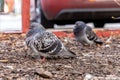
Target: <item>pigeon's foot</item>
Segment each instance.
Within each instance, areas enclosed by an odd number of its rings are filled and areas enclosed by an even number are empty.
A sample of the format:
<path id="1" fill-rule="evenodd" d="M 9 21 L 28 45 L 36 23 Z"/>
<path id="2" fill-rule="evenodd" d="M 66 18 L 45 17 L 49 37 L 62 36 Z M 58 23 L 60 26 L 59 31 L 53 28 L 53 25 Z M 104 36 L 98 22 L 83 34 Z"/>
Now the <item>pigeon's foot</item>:
<path id="1" fill-rule="evenodd" d="M 41 59 L 41 56 L 39 55 L 28 55 L 29 58 L 34 60 L 35 59 Z"/>
<path id="2" fill-rule="evenodd" d="M 44 57 L 42 57 L 40 61 L 42 63 L 46 62 L 48 60 Z"/>

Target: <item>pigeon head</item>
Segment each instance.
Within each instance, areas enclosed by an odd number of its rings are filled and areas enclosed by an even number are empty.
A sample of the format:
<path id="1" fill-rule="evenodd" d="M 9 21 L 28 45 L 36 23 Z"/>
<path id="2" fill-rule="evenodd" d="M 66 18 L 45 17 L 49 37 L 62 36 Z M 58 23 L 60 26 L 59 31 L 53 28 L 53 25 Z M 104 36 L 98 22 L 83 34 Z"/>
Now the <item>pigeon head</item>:
<path id="1" fill-rule="evenodd" d="M 30 24 L 30 29 L 27 34 L 26 37 L 28 37 L 34 35 L 36 33 L 40 32 L 45 31 L 45 28 L 40 24 L 36 22 L 34 22 Z"/>
<path id="2" fill-rule="evenodd" d="M 45 30 L 45 29 L 40 23 L 34 22 L 30 24 L 30 29 L 35 30 Z"/>
<path id="3" fill-rule="evenodd" d="M 82 21 L 78 21 L 76 22 L 75 23 L 75 28 L 76 28 L 81 31 L 82 30 L 85 28 L 86 24 Z"/>

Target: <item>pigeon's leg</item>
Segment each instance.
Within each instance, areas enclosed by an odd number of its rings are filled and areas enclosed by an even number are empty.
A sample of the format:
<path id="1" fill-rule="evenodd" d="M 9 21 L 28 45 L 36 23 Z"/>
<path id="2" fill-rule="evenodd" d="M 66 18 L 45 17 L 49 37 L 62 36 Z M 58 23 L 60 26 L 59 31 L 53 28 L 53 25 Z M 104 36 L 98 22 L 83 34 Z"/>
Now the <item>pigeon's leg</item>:
<path id="1" fill-rule="evenodd" d="M 29 48 L 28 49 L 26 52 L 26 53 L 25 57 L 29 57 L 31 59 L 41 59 L 41 56 L 40 55 L 35 53 Z"/>
<path id="2" fill-rule="evenodd" d="M 41 61 L 42 63 L 46 61 L 46 58 L 45 57 L 40 55 L 41 54 L 36 52 L 35 54 L 31 49 L 32 53 L 28 56 L 32 59 L 36 59 Z"/>
<path id="3" fill-rule="evenodd" d="M 41 60 L 42 63 L 46 62 L 46 58 L 44 57 L 42 57 Z"/>
<path id="4" fill-rule="evenodd" d="M 93 45 L 91 44 L 89 44 L 90 49 Z"/>
<path id="5" fill-rule="evenodd" d="M 41 59 L 41 56 L 37 54 L 33 53 L 35 54 L 31 54 L 30 57 L 32 59 Z"/>
<path id="6" fill-rule="evenodd" d="M 25 57 L 29 57 L 33 56 L 34 53 L 29 47 L 26 52 Z"/>
<path id="7" fill-rule="evenodd" d="M 83 49 L 83 45 L 78 41 L 75 42 L 76 46 L 78 46 L 79 49 Z"/>
<path id="8" fill-rule="evenodd" d="M 82 44 L 77 40 L 75 40 L 75 45 L 78 46 L 82 46 Z"/>

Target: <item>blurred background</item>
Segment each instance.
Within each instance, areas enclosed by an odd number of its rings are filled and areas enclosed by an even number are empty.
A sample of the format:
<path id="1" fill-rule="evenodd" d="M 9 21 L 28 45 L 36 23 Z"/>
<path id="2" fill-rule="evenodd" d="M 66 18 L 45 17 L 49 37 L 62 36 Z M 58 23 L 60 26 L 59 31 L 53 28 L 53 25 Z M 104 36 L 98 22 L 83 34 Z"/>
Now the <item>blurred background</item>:
<path id="1" fill-rule="evenodd" d="M 63 0 L 30 0 L 30 13 L 27 14 L 30 14 L 30 21 L 32 22 L 36 21 L 42 24 L 44 27 L 49 28 L 73 28 L 75 21 L 81 20 L 85 22 L 92 27 L 95 28 L 113 29 L 119 29 L 120 27 L 120 20 L 118 19 L 112 19 L 112 17 L 119 17 L 120 15 L 120 0 L 66 0 L 66 2 Z M 22 18 L 21 14 L 22 10 L 22 0 L 0 0 L 0 32 L 9 31 L 21 31 L 22 29 Z"/>
<path id="2" fill-rule="evenodd" d="M 86 22 L 89 25 L 96 28 L 103 28 L 108 29 L 109 26 L 109 29 L 119 29 L 120 27 L 120 23 L 119 25 L 120 20 L 118 20 L 112 19 L 113 15 L 115 17 L 119 17 L 120 15 L 120 0 L 66 0 L 66 2 L 63 1 L 65 0 L 46 0 L 48 1 L 42 0 L 35 0 L 33 1 L 31 0 L 31 13 L 32 11 L 31 18 L 32 16 L 31 21 L 37 21 L 39 22 L 47 28 L 73 28 L 75 21 L 81 20 Z"/>
<path id="3" fill-rule="evenodd" d="M 22 24 L 21 9 L 21 3 L 22 5 L 21 1 L 23 0 L 0 0 L 0 32 L 6 32 L 17 31 L 21 31 L 22 29 Z"/>

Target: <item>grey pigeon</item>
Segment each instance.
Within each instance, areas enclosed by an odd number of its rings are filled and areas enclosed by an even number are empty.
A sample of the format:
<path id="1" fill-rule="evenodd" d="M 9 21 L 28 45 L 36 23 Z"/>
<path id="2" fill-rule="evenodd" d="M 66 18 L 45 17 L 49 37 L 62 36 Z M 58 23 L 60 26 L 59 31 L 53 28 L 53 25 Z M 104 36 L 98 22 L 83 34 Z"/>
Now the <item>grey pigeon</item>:
<path id="1" fill-rule="evenodd" d="M 79 42 L 84 45 L 91 45 L 95 43 L 100 44 L 104 43 L 103 42 L 94 32 L 91 27 L 86 25 L 83 21 L 76 21 L 75 24 L 73 31 L 74 35 L 78 42 Z"/>
<path id="2" fill-rule="evenodd" d="M 59 58 L 57 57 L 62 58 L 72 58 L 76 56 L 73 52 L 66 49 L 62 42 L 58 39 L 56 35 L 51 32 L 46 31 L 46 30 L 41 24 L 35 22 L 31 23 L 30 28 L 30 29 L 26 35 L 26 43 L 28 47 L 32 50 L 33 50 L 34 53 L 38 54 L 43 57 L 46 58 L 57 58 L 55 57 Z"/>

